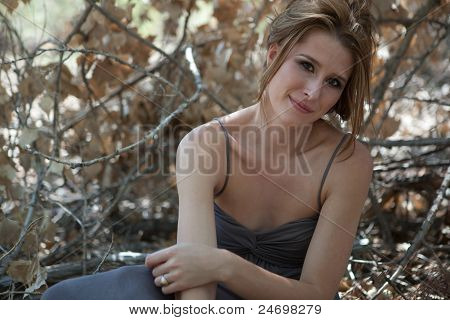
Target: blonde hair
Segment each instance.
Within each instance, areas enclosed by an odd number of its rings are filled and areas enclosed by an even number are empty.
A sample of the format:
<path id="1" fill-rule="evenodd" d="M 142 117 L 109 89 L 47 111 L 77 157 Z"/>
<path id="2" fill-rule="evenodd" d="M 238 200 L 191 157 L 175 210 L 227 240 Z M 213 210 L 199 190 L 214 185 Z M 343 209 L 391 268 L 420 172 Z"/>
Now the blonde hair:
<path id="1" fill-rule="evenodd" d="M 336 37 L 351 53 L 354 61 L 352 73 L 338 102 L 331 108 L 329 113 L 334 112 L 339 115 L 341 119 L 345 121 L 349 120 L 351 127 L 351 135 L 342 151 L 355 142 L 356 137 L 362 129 L 364 118 L 364 103 L 370 103 L 370 80 L 373 56 L 375 47 L 373 18 L 370 13 L 370 0 L 292 0 L 281 13 L 275 15 L 269 26 L 269 30 L 266 40 L 267 49 L 273 44 L 278 44 L 280 47 L 277 55 L 270 65 L 266 66 L 259 83 L 259 89 L 257 101 L 262 101 L 266 87 L 279 69 L 292 49 L 304 36 L 308 31 L 318 28 L 328 32 Z"/>

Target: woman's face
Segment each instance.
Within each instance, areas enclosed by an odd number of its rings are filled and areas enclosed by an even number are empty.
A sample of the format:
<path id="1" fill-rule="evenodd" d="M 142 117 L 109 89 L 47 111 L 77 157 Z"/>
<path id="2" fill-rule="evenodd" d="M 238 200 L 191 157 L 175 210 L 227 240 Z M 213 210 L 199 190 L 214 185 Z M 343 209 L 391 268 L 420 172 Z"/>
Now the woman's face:
<path id="1" fill-rule="evenodd" d="M 331 109 L 339 99 L 351 74 L 353 61 L 351 53 L 332 35 L 325 31 L 316 29 L 307 32 L 300 42 L 296 44 L 268 85 L 267 90 L 271 105 L 272 113 L 269 119 L 277 119 L 285 123 L 311 123 L 319 119 Z M 267 61 L 270 65 L 277 54 L 278 46 L 274 45 L 268 49 Z"/>

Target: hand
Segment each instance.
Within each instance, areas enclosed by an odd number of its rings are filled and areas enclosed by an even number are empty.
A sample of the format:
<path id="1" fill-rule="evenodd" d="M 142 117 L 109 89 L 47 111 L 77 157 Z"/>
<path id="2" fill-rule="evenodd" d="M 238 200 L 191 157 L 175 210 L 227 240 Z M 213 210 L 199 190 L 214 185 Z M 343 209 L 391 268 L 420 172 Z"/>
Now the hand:
<path id="1" fill-rule="evenodd" d="M 220 249 L 200 244 L 195 244 L 181 243 L 148 255 L 145 262 L 146 266 L 153 269 L 154 282 L 156 286 L 161 286 L 163 294 L 169 294 L 214 282 L 220 281 L 220 269 L 224 264 L 221 258 Z M 161 277 L 163 274 L 169 283 L 166 287 L 161 285 Z"/>

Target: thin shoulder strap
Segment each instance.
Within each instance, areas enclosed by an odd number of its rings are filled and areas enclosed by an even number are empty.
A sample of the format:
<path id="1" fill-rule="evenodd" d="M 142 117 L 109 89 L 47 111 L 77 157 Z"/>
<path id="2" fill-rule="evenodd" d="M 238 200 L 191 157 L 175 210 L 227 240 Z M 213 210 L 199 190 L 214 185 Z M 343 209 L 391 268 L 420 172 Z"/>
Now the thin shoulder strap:
<path id="1" fill-rule="evenodd" d="M 219 123 L 225 135 L 226 139 L 226 174 L 225 181 L 221 189 L 221 190 L 214 194 L 214 197 L 216 197 L 223 193 L 227 185 L 229 177 L 230 171 L 230 144 L 228 132 L 224 125 L 223 125 L 222 121 L 219 120 L 219 118 L 215 118 L 212 120 L 217 120 Z"/>
<path id="2" fill-rule="evenodd" d="M 345 138 L 350 134 L 348 133 L 344 134 L 344 135 L 339 143 L 335 149 L 328 163 L 323 175 L 319 190 L 318 197 L 318 206 L 320 212 L 321 206 L 321 192 L 325 181 L 332 163 L 339 149 L 345 140 Z"/>

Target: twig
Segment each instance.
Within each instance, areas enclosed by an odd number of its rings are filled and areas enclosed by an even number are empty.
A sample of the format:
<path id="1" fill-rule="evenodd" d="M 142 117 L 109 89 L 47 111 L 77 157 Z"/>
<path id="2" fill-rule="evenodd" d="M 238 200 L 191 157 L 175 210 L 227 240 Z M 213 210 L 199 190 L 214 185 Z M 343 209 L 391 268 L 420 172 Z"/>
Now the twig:
<path id="1" fill-rule="evenodd" d="M 394 243 L 391 230 L 389 224 L 386 219 L 386 216 L 378 202 L 378 201 L 375 195 L 375 192 L 373 184 L 371 183 L 369 188 L 369 192 L 368 194 L 372 204 L 372 207 L 375 213 L 375 215 L 379 223 L 383 237 L 383 239 L 385 243 L 389 249 L 393 249 Z"/>
<path id="2" fill-rule="evenodd" d="M 94 274 L 98 273 L 104 263 L 109 255 L 112 249 L 114 241 L 114 236 L 112 233 L 111 238 L 111 242 L 109 247 L 106 253 L 101 261 L 94 272 L 92 273 Z"/>
<path id="3" fill-rule="evenodd" d="M 55 90 L 53 104 L 53 146 L 52 157 L 59 157 L 60 139 L 60 135 L 58 135 L 59 125 L 59 99 L 61 88 L 61 79 L 64 54 L 65 50 L 62 50 L 59 55 L 59 62 L 57 67 L 55 85 Z M 87 18 L 92 9 L 92 5 L 89 5 L 84 12 L 81 18 L 78 22 L 75 27 L 72 31 L 66 38 L 60 46 L 61 49 L 64 49 L 74 35 L 79 32 L 79 30 Z"/>
<path id="4" fill-rule="evenodd" d="M 396 170 L 406 170 L 412 168 L 434 167 L 446 167 L 450 165 L 450 160 L 446 160 L 438 161 L 440 160 L 435 160 L 433 161 L 418 161 L 410 163 L 407 163 L 390 166 L 386 166 L 380 165 L 374 166 L 374 167 L 373 171 L 377 173 L 382 172 L 386 172 Z"/>
<path id="5" fill-rule="evenodd" d="M 419 61 L 408 73 L 404 80 L 402 85 L 398 88 L 395 89 L 393 93 L 394 97 L 389 100 L 389 105 L 384 112 L 381 119 L 377 125 L 374 130 L 375 134 L 375 137 L 378 137 L 384 122 L 387 118 L 391 109 L 397 100 L 394 96 L 399 96 L 403 95 L 404 90 L 418 70 L 422 67 L 426 60 L 429 55 L 438 47 L 441 42 L 447 38 L 448 32 L 448 28 L 446 28 L 442 36 L 438 37 L 436 41 L 420 56 Z"/>
<path id="6" fill-rule="evenodd" d="M 401 273 L 409 262 L 412 257 L 414 256 L 431 226 L 434 220 L 440 204 L 444 197 L 446 191 L 449 187 L 450 181 L 450 165 L 447 170 L 441 185 L 437 192 L 437 194 L 429 211 L 426 218 L 422 224 L 421 228 L 412 242 L 411 246 L 409 247 L 396 269 L 393 273 L 389 278 L 390 281 L 394 281 Z M 386 281 L 377 291 L 370 299 L 374 299 L 386 288 L 389 283 Z"/>
<path id="7" fill-rule="evenodd" d="M 362 133 L 366 130 L 373 117 L 376 113 L 379 105 L 382 100 L 390 82 L 391 82 L 395 75 L 402 59 L 406 53 L 410 45 L 418 25 L 428 16 L 434 7 L 439 5 L 439 0 L 428 0 L 423 6 L 418 9 L 413 18 L 412 18 L 415 22 L 408 27 L 405 35 L 396 53 L 386 62 L 384 67 L 385 73 L 379 84 L 374 91 L 372 108 L 362 127 Z"/>
<path id="8" fill-rule="evenodd" d="M 190 99 L 190 101 L 195 101 L 199 96 L 202 89 L 202 83 L 200 73 L 195 63 L 192 52 L 192 49 L 188 47 L 186 50 L 186 58 L 189 62 L 190 68 L 194 76 L 197 89 L 193 96 Z M 66 250 L 77 246 L 80 240 L 77 238 L 65 246 Z M 170 120 L 170 115 L 161 122 L 159 127 L 152 131 L 158 130 L 158 128 L 162 128 L 167 125 Z M 50 255 L 44 259 L 43 263 L 48 263 Z M 107 213 L 113 207 L 109 206 Z M 60 253 L 56 254 L 56 253 L 51 256 L 59 255 L 60 257 Z M 97 228 L 102 224 L 97 224 Z M 74 252 L 78 249 L 75 249 L 71 252 Z M 162 194 L 160 193 L 157 195 L 159 196 Z M 89 234 L 87 238 L 90 238 Z M 137 176 L 135 175 L 133 179 Z M 184 106 L 187 107 L 188 105 Z M 91 234 L 91 232 L 88 233 Z"/>
<path id="9" fill-rule="evenodd" d="M 423 152 L 416 154 L 412 154 L 408 157 L 406 157 L 398 159 L 390 159 L 387 161 L 376 161 L 374 162 L 374 166 L 385 166 L 387 167 L 391 165 L 399 164 L 403 162 L 412 161 L 415 159 L 426 157 L 438 153 L 447 149 L 445 146 L 441 146 L 429 151 Z"/>
<path id="10" fill-rule="evenodd" d="M 155 140 L 159 137 L 158 132 L 168 125 L 172 119 L 182 112 L 194 102 L 198 99 L 203 88 L 201 77 L 198 69 L 195 63 L 191 47 L 186 47 L 186 58 L 189 63 L 189 67 L 194 77 L 194 81 L 196 86 L 196 90 L 192 96 L 180 104 L 177 109 L 170 114 L 162 121 L 159 124 L 156 128 L 146 133 L 143 138 L 138 141 L 123 148 L 118 149 L 114 152 L 108 155 L 88 161 L 76 162 L 67 161 L 44 154 L 27 146 L 25 150 L 30 153 L 58 163 L 70 166 L 72 169 L 80 167 L 86 167 L 101 162 L 107 161 L 123 153 L 132 151 L 137 147 L 146 141 L 151 139 Z"/>
<path id="11" fill-rule="evenodd" d="M 403 146 L 416 147 L 432 145 L 439 146 L 450 146 L 450 138 L 423 138 L 425 139 L 402 140 L 377 140 L 373 139 L 366 142 L 369 146 L 379 146 L 383 147 L 388 148 Z"/>
<path id="12" fill-rule="evenodd" d="M 231 113 L 232 111 L 227 107 L 223 101 L 221 101 L 219 97 L 218 97 L 210 90 L 206 88 L 202 91 L 210 98 L 227 114 Z"/>
<path id="13" fill-rule="evenodd" d="M 161 54 L 164 57 L 175 65 L 181 72 L 185 74 L 186 72 L 185 70 L 174 57 L 170 54 L 168 54 L 148 40 L 143 38 L 133 31 L 131 30 L 125 25 L 113 16 L 107 11 L 103 8 L 99 6 L 92 0 L 87 0 L 92 6 L 106 18 L 115 24 L 121 29 L 139 42 Z"/>
<path id="14" fill-rule="evenodd" d="M 23 224 L 23 227 L 20 233 L 19 239 L 15 245 L 12 250 L 5 254 L 0 258 L 0 275 L 4 274 L 9 263 L 11 261 L 16 258 L 20 251 L 25 240 L 25 236 L 29 231 L 34 224 L 38 219 L 33 222 L 31 222 L 34 214 L 34 210 L 38 200 L 38 194 L 42 186 L 44 176 L 49 167 L 43 167 L 39 173 L 38 176 L 36 185 L 32 195 L 31 201 L 28 208 L 28 211 Z"/>
<path id="15" fill-rule="evenodd" d="M 15 60 L 5 61 L 4 64 L 11 64 L 20 61 L 25 60 L 32 59 L 43 54 L 47 52 L 57 52 L 61 54 L 68 52 L 72 53 L 93 54 L 103 56 L 108 58 L 114 61 L 127 66 L 134 70 L 138 71 L 144 75 L 155 79 L 169 86 L 176 91 L 185 98 L 181 91 L 179 91 L 175 85 L 168 81 L 164 78 L 157 75 L 154 69 L 147 70 L 137 64 L 130 62 L 126 61 L 115 55 L 110 53 L 99 50 L 93 49 L 83 49 L 67 48 L 56 48 L 38 49 L 35 54 L 25 57 L 20 58 Z"/>
<path id="16" fill-rule="evenodd" d="M 59 202 L 49 199 L 47 200 L 57 205 L 66 213 L 74 219 L 79 225 L 81 230 L 82 236 L 82 244 L 83 258 L 82 262 L 83 266 L 83 274 L 85 274 L 86 270 L 86 261 L 87 253 L 86 246 L 87 242 L 86 237 L 85 227 L 81 220 L 72 212 L 67 208 Z"/>
<path id="17" fill-rule="evenodd" d="M 73 29 L 69 34 L 64 41 L 64 44 L 68 44 L 72 38 L 74 36 L 78 33 L 80 32 L 82 26 L 85 22 L 87 19 L 93 8 L 93 4 L 89 4 L 83 13 Z"/>
<path id="18" fill-rule="evenodd" d="M 117 96 L 122 94 L 122 93 L 126 88 L 130 88 L 146 78 L 149 73 L 153 75 L 165 65 L 166 61 L 162 60 L 158 64 L 151 68 L 142 75 L 130 80 L 129 82 L 123 82 L 123 86 L 117 89 L 113 92 L 106 98 L 94 107 L 87 111 L 82 113 L 76 117 L 67 124 L 61 129 L 59 133 L 60 135 L 72 127 L 85 118 L 88 114 L 112 99 Z M 186 36 L 187 26 L 191 13 L 191 9 L 193 5 L 195 0 L 191 0 L 189 7 L 188 14 L 185 21 L 185 26 L 183 29 L 183 33 L 182 37 L 180 41 L 177 45 L 171 56 L 175 58 L 182 46 L 185 40 Z"/>
<path id="19" fill-rule="evenodd" d="M 6 251 L 0 258 L 0 262 L 1 262 L 9 255 L 11 258 L 2 263 L 2 265 L 6 265 L 12 258 L 12 252 L 13 254 L 16 249 L 20 250 L 25 237 L 31 230 L 38 221 L 42 219 L 42 217 L 39 217 L 30 223 L 25 230 L 19 237 L 17 241 L 10 250 Z"/>
<path id="20" fill-rule="evenodd" d="M 402 96 L 395 96 L 392 98 L 397 100 L 401 99 L 412 100 L 414 101 L 426 103 L 431 104 L 436 104 L 444 106 L 450 106 L 450 101 L 446 101 L 437 99 L 421 99 L 416 97 Z"/>

